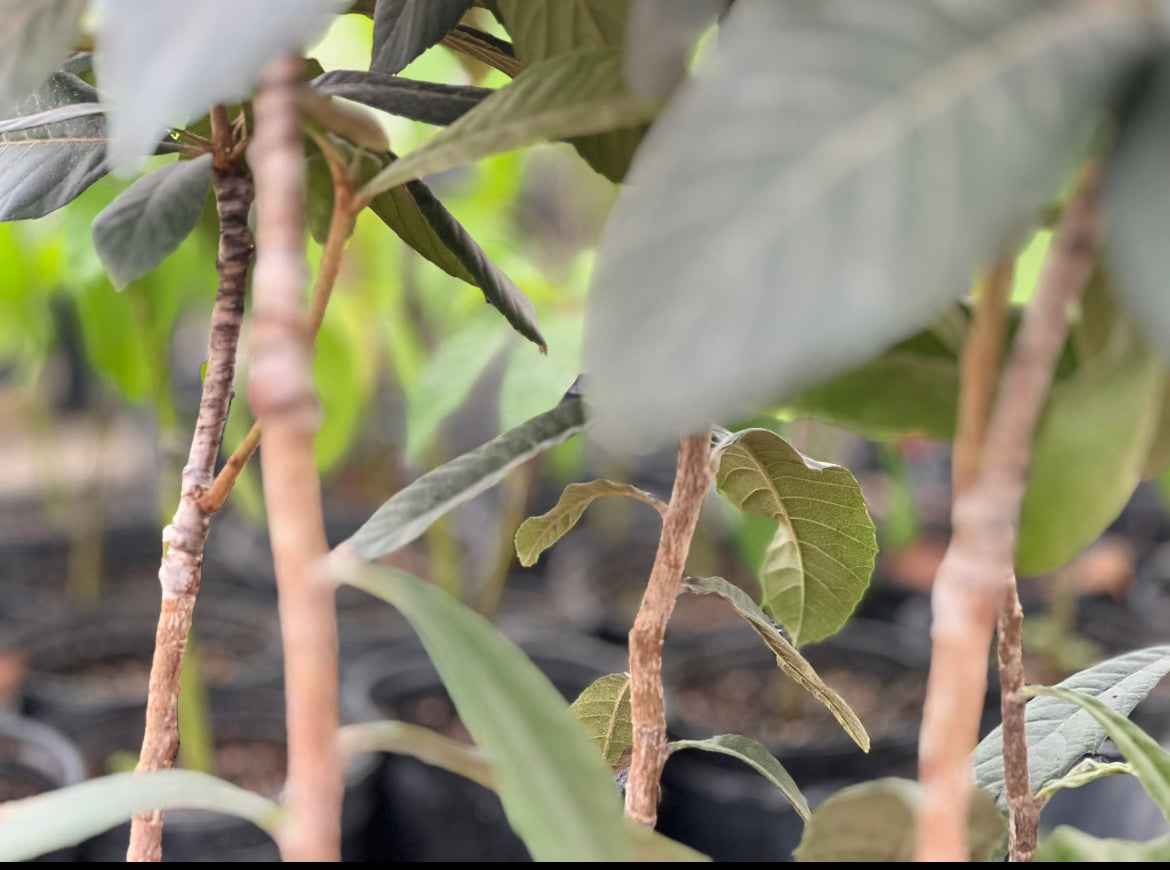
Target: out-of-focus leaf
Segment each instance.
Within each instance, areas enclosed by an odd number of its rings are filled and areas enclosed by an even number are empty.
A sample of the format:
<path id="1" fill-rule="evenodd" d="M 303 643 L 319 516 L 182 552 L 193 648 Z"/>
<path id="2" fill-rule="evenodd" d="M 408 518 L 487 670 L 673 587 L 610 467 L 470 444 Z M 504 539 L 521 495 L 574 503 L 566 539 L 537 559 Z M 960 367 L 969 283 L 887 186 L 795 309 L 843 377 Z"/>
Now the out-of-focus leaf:
<path id="1" fill-rule="evenodd" d="M 516 58 L 511 44 L 495 38 L 490 35 L 460 24 L 456 29 L 447 34 L 443 40 L 443 45 L 451 49 L 496 69 L 513 79 L 523 68 L 523 64 Z"/>
<path id="2" fill-rule="evenodd" d="M 1152 37 L 1134 7 L 1071 1 L 986 3 L 982 0 L 893 0 L 888 3 L 748 0 L 735 3 L 724 18 L 708 74 L 686 83 L 653 127 L 603 233 L 590 296 L 585 360 L 604 419 L 604 442 L 642 450 L 707 422 L 740 414 L 753 403 L 781 401 L 863 362 L 930 323 L 946 303 L 963 294 L 974 271 L 992 259 L 1066 178 L 1085 129 L 1149 52 Z"/>
<path id="3" fill-rule="evenodd" d="M 827 638 L 843 625 L 868 587 L 877 550 L 876 532 L 858 483 L 847 469 L 804 457 L 776 433 L 763 429 L 750 429 L 736 434 L 722 454 L 716 480 L 719 491 L 733 504 L 743 511 L 778 520 L 778 527 L 767 552 L 760 577 L 765 606 L 790 633 L 795 645 Z"/>
<path id="4" fill-rule="evenodd" d="M 581 311 L 574 306 L 547 312 L 541 319 L 541 330 L 548 343 L 548 353 L 542 353 L 532 345 L 519 345 L 507 361 L 500 387 L 500 424 L 503 431 L 519 424 L 554 403 L 577 378 L 581 371 L 580 356 L 583 321 Z"/>
<path id="5" fill-rule="evenodd" d="M 1056 698 L 1042 697 L 1033 699 L 1026 704 L 1026 731 L 1029 748 L 1030 781 L 1034 793 L 1068 773 L 1086 755 L 1095 752 L 1106 737 L 1106 732 L 1087 713 L 1078 709 L 1076 705 Z M 1170 646 L 1160 646 L 1128 653 L 1095 665 L 1061 682 L 1058 686 L 1094 695 L 1120 714 L 1127 715 L 1170 670 Z M 1006 811 L 1003 758 L 1002 729 L 998 726 L 977 746 L 974 758 L 975 783 L 987 790 Z"/>
<path id="6" fill-rule="evenodd" d="M 1090 758 L 1078 764 L 1064 776 L 1051 781 L 1038 791 L 1037 798 L 1043 801 L 1049 800 L 1057 791 L 1062 789 L 1079 788 L 1104 777 L 1116 775 L 1133 774 L 1134 770 L 1130 764 L 1122 762 L 1100 762 Z"/>
<path id="7" fill-rule="evenodd" d="M 865 861 L 901 862 L 913 861 L 920 790 L 916 782 L 891 777 L 848 787 L 824 801 L 813 813 L 806 826 L 800 845 L 794 853 L 795 860 L 803 862 L 822 861 L 848 862 Z M 972 796 L 968 828 L 970 861 L 986 861 L 999 849 L 1007 833 L 1007 821 L 991 799 L 982 789 L 975 789 Z"/>
<path id="8" fill-rule="evenodd" d="M 1170 466 L 1170 377 L 1163 370 L 1159 413 L 1154 432 L 1141 474 L 1143 480 L 1155 478 Z"/>
<path id="9" fill-rule="evenodd" d="M 340 0 L 201 0 L 197 5 L 181 0 L 159 0 L 145 4 L 132 0 L 97 0 L 94 67 L 110 117 L 109 162 L 114 167 L 134 167 L 151 152 L 168 127 L 205 114 L 209 105 L 237 102 L 249 95 L 267 61 L 311 43 L 327 26 L 333 13 L 342 11 Z"/>
<path id="10" fill-rule="evenodd" d="M 514 81 L 496 91 L 468 113 L 380 173 L 360 191 L 368 197 L 411 180 L 487 156 L 534 143 L 633 126 L 651 119 L 657 113 L 657 104 L 630 96 L 621 81 L 620 54 L 615 48 L 560 54 L 525 69 Z"/>
<path id="11" fill-rule="evenodd" d="M 461 18 L 473 4 L 474 0 L 378 0 L 374 13 L 374 27 L 370 70 L 395 75 L 428 48 L 437 43 L 458 24 Z"/>
<path id="12" fill-rule="evenodd" d="M 309 83 L 312 88 L 322 93 L 355 101 L 386 112 L 413 120 L 441 126 L 452 123 L 492 93 L 491 89 L 462 85 L 450 85 L 409 79 L 383 73 L 346 70 L 334 70 L 320 76 Z"/>
<path id="13" fill-rule="evenodd" d="M 80 103 L 65 105 L 34 114 L 15 118 L 0 122 L 0 134 L 16 132 L 83 117 L 104 114 L 104 109 L 98 103 Z"/>
<path id="14" fill-rule="evenodd" d="M 69 203 L 105 173 L 106 123 L 102 115 L 87 115 L 27 129 L 14 130 L 0 134 L 0 222 L 41 217 Z M 56 73 L 34 95 L 21 102 L 16 111 L 16 117 L 36 115 L 66 106 L 95 104 L 98 98 L 96 90 L 71 73 Z"/>
<path id="15" fill-rule="evenodd" d="M 360 298 L 338 296 L 330 302 L 330 315 L 323 323 L 317 338 L 313 370 L 323 412 L 323 421 L 315 440 L 315 450 L 318 466 L 322 473 L 328 473 L 342 461 L 351 448 L 371 402 L 377 379 L 377 352 L 368 309 Z"/>
<path id="16" fill-rule="evenodd" d="M 248 820 L 275 836 L 281 817 L 281 808 L 273 801 L 207 774 L 184 770 L 164 770 L 145 773 L 119 773 L 0 805 L 0 861 L 27 861 L 37 856 L 78 843 L 130 819 L 135 814 L 154 809 L 200 809 L 229 814 Z"/>
<path id="17" fill-rule="evenodd" d="M 33 94 L 63 62 L 80 32 L 80 18 L 85 6 L 85 0 L 0 0 L 0 113 L 7 113 L 22 100 Z"/>
<path id="18" fill-rule="evenodd" d="M 625 34 L 624 67 L 627 85 L 632 93 L 650 99 L 661 99 L 667 97 L 685 74 L 687 58 L 692 46 L 706 25 L 728 5 L 728 0 L 632 0 Z"/>
<path id="19" fill-rule="evenodd" d="M 93 225 L 94 245 L 116 288 L 120 289 L 154 269 L 193 231 L 203 212 L 211 184 L 212 155 L 205 154 L 191 160 L 180 160 L 163 166 L 144 175 L 122 193 L 95 218 Z"/>
<path id="20" fill-rule="evenodd" d="M 424 475 L 391 498 L 349 539 L 350 546 L 363 559 L 374 559 L 406 544 L 418 537 L 437 519 L 455 507 L 486 491 L 522 462 L 567 440 L 585 428 L 584 402 L 577 398 L 569 398 L 553 409 Z"/>
<path id="21" fill-rule="evenodd" d="M 870 740 L 862 723 L 845 701 L 821 680 L 812 667 L 742 590 L 720 577 L 698 578 L 686 577 L 683 581 L 684 590 L 697 594 L 716 594 L 728 602 L 751 626 L 777 656 L 777 663 L 787 676 L 808 692 L 829 710 L 853 740 L 865 751 L 869 752 Z"/>
<path id="22" fill-rule="evenodd" d="M 1137 842 L 1098 838 L 1070 826 L 1061 825 L 1041 841 L 1033 860 L 1039 862 L 1163 862 L 1170 860 L 1170 837 L 1163 837 L 1145 842 Z"/>
<path id="23" fill-rule="evenodd" d="M 725 734 L 702 740 L 679 740 L 667 744 L 670 753 L 686 749 L 695 749 L 723 754 L 739 759 L 753 768 L 778 788 L 804 821 L 809 819 L 810 811 L 807 801 L 795 782 L 779 762 L 766 747 L 756 741 L 737 734 Z"/>
<path id="24" fill-rule="evenodd" d="M 601 751 L 607 763 L 612 767 L 619 765 L 626 753 L 632 750 L 633 738 L 630 704 L 630 676 L 623 673 L 603 676 L 586 688 L 569 708 L 583 725 L 591 738 Z"/>
<path id="25" fill-rule="evenodd" d="M 510 823 L 536 860 L 630 861 L 632 851 L 623 823 L 621 805 L 606 764 L 553 685 L 520 650 L 480 616 L 434 586 L 397 570 L 352 564 L 338 565 L 337 578 L 393 604 L 413 626 L 435 665 L 461 719 L 479 747 L 489 754 L 498 793 Z"/>
<path id="26" fill-rule="evenodd" d="M 494 788 L 491 768 L 481 750 L 444 736 L 433 729 L 404 722 L 387 720 L 345 726 L 338 731 L 338 743 L 344 754 L 350 756 L 370 752 L 388 752 L 408 755 L 426 763 L 457 774 L 487 788 Z"/>
<path id="27" fill-rule="evenodd" d="M 526 519 L 517 530 L 515 537 L 516 551 L 522 565 L 527 567 L 535 564 L 541 553 L 570 531 L 589 505 L 598 498 L 609 496 L 626 496 L 649 504 L 664 516 L 667 506 L 661 499 L 634 486 L 605 479 L 599 479 L 584 483 L 573 483 L 566 487 L 556 505 L 543 515 Z"/>
<path id="28" fill-rule="evenodd" d="M 389 142 L 381 126 L 372 114 L 363 109 L 334 101 L 330 95 L 307 89 L 301 92 L 301 109 L 304 116 L 324 129 L 358 146 L 377 153 L 389 150 Z"/>

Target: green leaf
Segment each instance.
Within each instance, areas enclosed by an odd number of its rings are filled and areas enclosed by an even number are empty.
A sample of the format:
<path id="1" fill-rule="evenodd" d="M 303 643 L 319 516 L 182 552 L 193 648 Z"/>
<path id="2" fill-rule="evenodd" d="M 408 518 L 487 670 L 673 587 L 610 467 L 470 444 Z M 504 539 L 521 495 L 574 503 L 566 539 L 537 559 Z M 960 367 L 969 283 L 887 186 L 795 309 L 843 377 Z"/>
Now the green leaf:
<path id="1" fill-rule="evenodd" d="M 722 453 L 716 480 L 719 491 L 742 511 L 778 520 L 778 528 L 768 549 L 761 575 L 764 604 L 791 635 L 795 645 L 820 640 L 836 632 L 846 621 L 868 587 L 877 550 L 876 533 L 857 480 L 844 468 L 806 458 L 778 435 L 766 429 L 751 429 L 738 433 Z"/>
<path id="2" fill-rule="evenodd" d="M 437 43 L 456 26 L 475 0 L 378 0 L 374 13 L 373 45 L 370 70 L 393 75 L 399 72 L 428 48 Z"/>
<path id="3" fill-rule="evenodd" d="M 205 154 L 191 160 L 180 160 L 163 166 L 144 175 L 122 193 L 95 218 L 93 225 L 94 245 L 116 288 L 120 289 L 154 269 L 193 231 L 203 212 L 211 184 L 212 154 Z"/>
<path id="4" fill-rule="evenodd" d="M 656 832 L 648 830 L 630 819 L 624 819 L 626 834 L 636 862 L 705 862 L 711 860 L 708 856 Z"/>
<path id="5" fill-rule="evenodd" d="M 80 19 L 86 5 L 84 0 L 0 0 L 0 113 L 7 113 L 20 101 L 34 93 L 64 61 L 80 32 Z"/>
<path id="6" fill-rule="evenodd" d="M 667 506 L 661 499 L 634 486 L 605 479 L 598 479 L 585 483 L 573 483 L 566 487 L 556 505 L 545 514 L 525 520 L 517 530 L 515 537 L 516 551 L 522 565 L 528 567 L 536 563 L 541 553 L 550 547 L 573 527 L 587 508 L 595 499 L 607 496 L 624 496 L 636 499 L 654 507 L 664 517 Z"/>
<path id="7" fill-rule="evenodd" d="M 404 722 L 388 720 L 344 726 L 338 731 L 338 743 L 344 754 L 350 757 L 367 752 L 385 752 L 404 754 L 464 777 L 486 788 L 495 789 L 491 768 L 482 750 L 444 736 L 429 728 Z"/>
<path id="8" fill-rule="evenodd" d="M 533 143 L 632 126 L 650 120 L 658 110 L 656 104 L 629 96 L 621 81 L 620 54 L 615 48 L 560 54 L 528 68 L 450 126 L 382 171 L 358 192 L 363 196 L 372 196 L 403 183 L 468 162 Z"/>
<path id="9" fill-rule="evenodd" d="M 548 350 L 546 354 L 529 345 L 517 347 L 506 363 L 499 389 L 500 428 L 507 429 L 529 418 L 555 402 L 580 375 L 580 355 L 583 326 L 582 311 L 575 305 L 571 306 L 560 303 L 555 309 L 544 314 L 541 319 L 542 334 L 547 338 Z"/>
<path id="10" fill-rule="evenodd" d="M 1035 698 L 1026 704 L 1026 731 L 1029 749 L 1030 780 L 1033 792 L 1038 792 L 1051 782 L 1064 776 L 1088 754 L 1095 752 L 1106 737 L 1106 732 L 1092 720 L 1088 713 L 1079 711 L 1075 705 L 1056 698 Z M 1127 715 L 1170 670 L 1170 646 L 1161 646 L 1131 652 L 1097 664 L 1066 679 L 1058 686 L 1094 695 L 1120 714 Z M 1001 726 L 997 727 L 978 744 L 974 757 L 975 782 L 986 790 L 1006 809 Z"/>
<path id="11" fill-rule="evenodd" d="M 1142 480 L 1154 479 L 1170 466 L 1170 379 L 1163 370 L 1161 393 L 1157 403 L 1160 408 L 1150 446 L 1141 473 Z"/>
<path id="12" fill-rule="evenodd" d="M 862 723 L 844 700 L 821 680 L 813 668 L 742 590 L 720 577 L 699 578 L 685 577 L 682 582 L 684 589 L 695 594 L 716 594 L 729 602 L 740 615 L 744 617 L 776 655 L 778 665 L 789 678 L 808 692 L 830 711 L 850 737 L 865 751 L 869 751 L 870 739 Z"/>
<path id="13" fill-rule="evenodd" d="M 517 55 L 527 66 L 553 56 L 585 48 L 620 47 L 624 45 L 625 24 L 628 8 L 627 0 L 576 0 L 566 3 L 556 0 L 497 0 L 497 7 L 512 40 Z"/>
<path id="14" fill-rule="evenodd" d="M 914 860 L 916 821 L 921 795 L 917 783 L 905 779 L 886 778 L 846 788 L 827 799 L 813 813 L 806 826 L 801 842 L 794 854 L 796 861 L 833 861 L 837 862 L 868 861 L 901 862 Z M 972 798 L 969 821 L 970 860 L 986 861 L 999 849 L 1007 832 L 1007 822 L 989 796 L 980 789 L 975 789 Z"/>
<path id="15" fill-rule="evenodd" d="M 444 126 L 452 123 L 492 93 L 491 89 L 461 85 L 453 85 L 413 80 L 383 73 L 348 70 L 334 70 L 319 76 L 309 83 L 312 88 L 322 93 L 355 101 L 391 114 L 434 125 Z"/>
<path id="16" fill-rule="evenodd" d="M 476 742 L 491 758 L 497 789 L 509 821 L 536 860 L 629 861 L 631 850 L 623 829 L 622 809 L 607 766 L 552 684 L 519 649 L 481 617 L 437 588 L 397 570 L 352 564 L 338 565 L 338 579 L 392 603 L 410 621 L 435 665 L 460 718 Z"/>
<path id="17" fill-rule="evenodd" d="M 205 0 L 179 8 L 170 3 L 141 4 L 133 0 L 104 0 L 96 25 L 95 74 L 101 85 L 110 120 L 109 163 L 116 167 L 133 167 L 154 150 L 169 126 L 202 116 L 213 104 L 238 102 L 249 95 L 268 60 L 316 41 L 339 9 L 336 0 Z"/>
<path id="18" fill-rule="evenodd" d="M 781 401 L 863 362 L 927 325 L 946 303 L 966 292 L 972 273 L 989 262 L 1065 180 L 1086 129 L 1148 52 L 1151 41 L 1135 7 L 1064 0 L 988 4 L 982 0 L 892 0 L 888 3 L 746 0 L 727 11 L 706 73 L 685 84 L 655 123 L 602 234 L 589 302 L 585 360 L 604 420 L 602 440 L 627 449 L 644 449 L 711 420 L 732 417 L 756 403 Z"/>
<path id="19" fill-rule="evenodd" d="M 693 45 L 707 25 L 729 5 L 729 0 L 636 0 L 631 4 L 626 30 L 623 59 L 626 81 L 632 93 L 648 98 L 662 99 L 668 96 L 685 75 L 688 56 Z"/>
<path id="20" fill-rule="evenodd" d="M 1143 842 L 1136 842 L 1098 838 L 1070 826 L 1063 825 L 1058 827 L 1040 843 L 1033 860 L 1039 862 L 1164 862 L 1170 860 L 1170 836 Z"/>
<path id="21" fill-rule="evenodd" d="M 1134 774 L 1134 769 L 1130 764 L 1121 762 L 1100 762 L 1090 758 L 1078 764 L 1064 776 L 1051 781 L 1038 791 L 1037 797 L 1046 803 L 1059 790 L 1066 789 L 1079 788 L 1104 777 L 1125 774 Z"/>
<path id="22" fill-rule="evenodd" d="M 105 174 L 106 121 L 103 116 L 90 114 L 32 128 L 0 133 L 0 222 L 41 217 L 69 203 Z M 21 102 L 15 113 L 17 117 L 35 115 L 68 106 L 96 104 L 99 95 L 96 90 L 73 74 L 56 73 L 34 95 Z"/>
<path id="23" fill-rule="evenodd" d="M 624 673 L 603 676 L 584 690 L 569 708 L 582 724 L 611 768 L 616 768 L 633 746 L 633 734 L 630 703 L 630 676 Z"/>
<path id="24" fill-rule="evenodd" d="M 139 774 L 123 773 L 102 777 L 0 806 L 0 861 L 26 861 L 45 853 L 76 844 L 128 820 L 135 814 L 154 809 L 190 808 L 230 814 L 250 821 L 275 836 L 281 815 L 281 808 L 273 801 L 206 774 L 182 770 L 166 770 Z"/>
<path id="25" fill-rule="evenodd" d="M 388 500 L 347 542 L 362 559 L 375 559 L 417 538 L 436 520 L 455 507 L 482 493 L 501 480 L 511 470 L 530 458 L 567 440 L 584 429 L 585 415 L 582 400 L 570 397 L 553 409 L 424 475 Z"/>
<path id="26" fill-rule="evenodd" d="M 1165 379 L 1161 367 L 1125 322 L 1120 319 L 1107 351 L 1052 388 L 1034 440 L 1026 490 L 1021 511 L 1015 568 L 1022 576 L 1034 576 L 1058 568 L 1098 537 L 1119 514 L 1140 481 L 1157 425 Z"/>
<path id="27" fill-rule="evenodd" d="M 1170 821 L 1170 754 L 1137 725 L 1095 696 L 1064 687 L 1051 687 L 1035 686 L 1024 689 L 1027 694 L 1055 698 L 1074 704 L 1086 711 L 1109 736 L 1132 767 L 1140 782 L 1166 818 Z"/>
<path id="28" fill-rule="evenodd" d="M 792 778 L 768 749 L 756 741 L 737 734 L 725 734 L 702 740 L 680 740 L 669 743 L 667 748 L 670 753 L 686 749 L 695 749 L 723 754 L 739 759 L 753 768 L 779 789 L 804 822 L 811 816 L 807 801 Z"/>
<path id="29" fill-rule="evenodd" d="M 376 340 L 368 304 L 361 297 L 337 295 L 330 303 L 330 316 L 324 320 L 316 341 L 316 351 L 313 362 L 314 379 L 321 404 L 323 420 L 314 442 L 314 450 L 319 470 L 325 475 L 335 468 L 349 452 L 367 416 L 378 381 Z"/>

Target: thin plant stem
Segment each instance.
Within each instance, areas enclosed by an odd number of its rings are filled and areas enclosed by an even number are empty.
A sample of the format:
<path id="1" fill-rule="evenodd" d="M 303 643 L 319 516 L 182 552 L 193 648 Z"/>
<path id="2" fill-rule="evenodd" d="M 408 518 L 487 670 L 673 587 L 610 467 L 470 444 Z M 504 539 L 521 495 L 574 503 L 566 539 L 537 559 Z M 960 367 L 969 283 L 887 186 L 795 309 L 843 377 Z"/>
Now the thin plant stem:
<path id="1" fill-rule="evenodd" d="M 1097 198 L 1100 172 L 1094 166 L 1084 171 L 1075 194 L 1064 210 L 1003 374 L 989 422 L 979 473 L 969 488 L 957 494 L 953 509 L 953 536 L 933 586 L 932 658 L 919 745 L 919 776 L 923 797 L 918 821 L 916 850 L 919 861 L 968 860 L 967 820 L 972 782 L 971 764 L 986 691 L 986 659 L 998 616 L 1008 590 L 1014 585 L 1012 568 L 1016 533 L 1030 459 L 1031 443 L 1068 329 L 1068 308 L 1083 292 L 1091 274 L 1099 229 Z"/>
<path id="2" fill-rule="evenodd" d="M 675 605 L 687 556 L 703 500 L 715 474 L 710 431 L 682 440 L 672 495 L 666 512 L 659 544 L 646 591 L 629 635 L 633 753 L 626 791 L 625 807 L 627 816 L 652 828 L 656 822 L 661 773 L 666 760 L 666 729 L 662 681 L 662 653 L 665 630 Z"/>
<path id="3" fill-rule="evenodd" d="M 321 415 L 313 381 L 310 330 L 304 302 L 307 271 L 304 249 L 306 210 L 304 198 L 305 175 L 299 93 L 304 60 L 290 55 L 268 64 L 255 106 L 256 130 L 248 156 L 256 179 L 258 214 L 258 257 L 254 287 L 252 348 L 254 354 L 247 396 L 255 417 L 264 422 L 265 448 L 260 462 L 276 575 L 285 664 L 288 770 L 284 799 L 288 816 L 277 837 L 284 861 L 337 861 L 340 857 L 340 819 L 344 777 L 335 738 L 338 726 L 338 643 L 333 588 L 315 565 L 327 551 L 314 441 Z"/>
<path id="4" fill-rule="evenodd" d="M 253 247 L 247 217 L 253 198 L 252 180 L 239 167 L 213 168 L 213 186 L 221 225 L 218 262 L 219 285 L 212 314 L 207 366 L 200 408 L 182 480 L 178 509 L 163 534 L 164 552 L 159 572 L 162 600 L 151 671 L 143 745 L 137 771 L 171 768 L 179 751 L 178 701 L 184 654 L 201 576 L 203 550 L 210 524 L 209 514 L 200 506 L 201 497 L 212 482 L 232 392 L 248 271 L 252 263 Z M 127 861 L 160 861 L 163 812 L 155 811 L 134 817 Z"/>

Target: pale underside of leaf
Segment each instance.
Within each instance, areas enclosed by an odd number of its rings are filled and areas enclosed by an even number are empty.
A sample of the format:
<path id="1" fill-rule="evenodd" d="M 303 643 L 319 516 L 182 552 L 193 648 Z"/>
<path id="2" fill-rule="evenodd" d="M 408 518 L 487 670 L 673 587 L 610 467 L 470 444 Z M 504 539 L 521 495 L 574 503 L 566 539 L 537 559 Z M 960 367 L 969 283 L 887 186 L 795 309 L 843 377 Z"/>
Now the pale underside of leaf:
<path id="1" fill-rule="evenodd" d="M 684 590 L 697 594 L 715 594 L 726 600 L 745 619 L 776 655 L 778 665 L 788 677 L 808 692 L 829 710 L 853 740 L 865 751 L 869 751 L 870 739 L 861 721 L 843 699 L 820 679 L 813 668 L 742 590 L 719 577 L 701 578 L 686 577 L 683 581 Z"/>
<path id="2" fill-rule="evenodd" d="M 667 506 L 661 499 L 634 486 L 605 479 L 599 479 L 585 483 L 574 483 L 566 487 L 556 505 L 544 515 L 526 519 L 517 530 L 515 537 L 516 551 L 522 565 L 527 567 L 535 564 L 540 555 L 573 528 L 588 506 L 596 499 L 608 496 L 626 496 L 653 506 L 664 517 Z"/>
<path id="3" fill-rule="evenodd" d="M 630 678 L 628 674 L 610 674 L 600 678 L 584 690 L 569 708 L 582 723 L 610 766 L 617 767 L 633 746 L 633 736 L 630 703 Z"/>
<path id="4" fill-rule="evenodd" d="M 702 740 L 680 740 L 669 743 L 667 748 L 670 753 L 685 749 L 695 749 L 723 754 L 739 759 L 753 768 L 779 789 L 803 821 L 808 821 L 810 810 L 806 799 L 785 769 L 766 747 L 755 741 L 737 734 L 725 734 Z"/>

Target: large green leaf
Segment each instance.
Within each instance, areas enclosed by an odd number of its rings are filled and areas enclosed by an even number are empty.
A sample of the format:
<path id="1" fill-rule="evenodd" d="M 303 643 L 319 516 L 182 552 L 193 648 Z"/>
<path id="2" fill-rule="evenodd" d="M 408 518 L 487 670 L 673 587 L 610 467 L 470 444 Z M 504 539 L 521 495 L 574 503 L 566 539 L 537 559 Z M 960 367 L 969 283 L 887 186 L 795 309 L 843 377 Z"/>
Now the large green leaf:
<path id="1" fill-rule="evenodd" d="M 97 18 L 94 68 L 110 117 L 109 163 L 114 167 L 133 166 L 152 153 L 168 126 L 204 115 L 212 104 L 237 102 L 248 96 L 268 60 L 313 42 L 340 9 L 336 0 L 203 0 L 195 4 L 174 0 L 144 4 L 131 0 L 104 0 Z"/>
<path id="2" fill-rule="evenodd" d="M 1073 704 L 1057 698 L 1043 697 L 1030 700 L 1026 706 L 1026 730 L 1029 749 L 1030 778 L 1033 793 L 1066 774 L 1086 755 L 1095 752 L 1106 737 L 1106 732 L 1085 712 L 1081 711 Z M 1128 653 L 1095 665 L 1061 682 L 1058 686 L 1094 695 L 1119 714 L 1127 715 L 1170 670 L 1170 646 L 1160 646 Z M 977 746 L 974 758 L 975 781 L 985 789 L 1006 809 L 1003 760 L 1002 727 L 997 727 Z"/>
<path id="3" fill-rule="evenodd" d="M 475 0 L 378 0 L 374 13 L 371 70 L 391 74 L 398 73 L 425 50 L 438 42 L 457 25 L 464 14 L 473 4 Z"/>
<path id="4" fill-rule="evenodd" d="M 618 861 L 631 859 L 631 847 L 624 833 L 622 808 L 608 767 L 556 689 L 525 655 L 484 619 L 436 587 L 396 570 L 352 564 L 339 566 L 338 579 L 394 604 L 412 625 L 434 663 L 462 721 L 478 745 L 489 754 L 498 792 L 510 823 L 536 860 Z"/>
<path id="5" fill-rule="evenodd" d="M 729 602 L 738 613 L 746 619 L 751 626 L 777 656 L 777 663 L 787 676 L 808 692 L 829 710 L 849 736 L 865 751 L 869 751 L 870 739 L 862 723 L 846 702 L 819 677 L 813 668 L 742 590 L 719 577 L 699 578 L 686 577 L 683 581 L 683 589 L 694 594 L 715 594 Z"/>
<path id="6" fill-rule="evenodd" d="M 649 120 L 657 112 L 657 104 L 630 96 L 622 84 L 620 52 L 615 49 L 579 51 L 555 56 L 523 70 L 514 81 L 499 89 L 451 125 L 382 171 L 359 192 L 369 197 L 406 182 L 474 160 L 533 143 L 632 126 Z"/>
<path id="7" fill-rule="evenodd" d="M 753 403 L 782 400 L 856 365 L 927 325 L 946 303 L 964 293 L 975 270 L 994 258 L 1064 180 L 1089 124 L 1132 70 L 1147 57 L 1151 39 L 1135 6 L 1063 0 L 891 0 L 886 3 L 746 0 L 734 4 L 723 20 L 711 64 L 681 89 L 651 130 L 603 233 L 593 278 L 584 367 L 592 376 L 606 441 L 632 449 L 741 412 Z"/>
<path id="8" fill-rule="evenodd" d="M 41 217 L 69 203 L 105 174 L 106 123 L 103 116 L 90 114 L 36 127 L 0 133 L 0 222 Z M 68 73 L 56 73 L 33 95 L 20 103 L 15 116 L 35 115 L 66 106 L 96 104 L 98 92 L 76 76 Z"/>
<path id="9" fill-rule="evenodd" d="M 1096 358 L 1088 361 L 1073 375 L 1052 388 L 1034 440 L 1026 490 L 1021 511 L 1016 560 L 1017 573 L 1026 576 L 1037 575 L 1058 568 L 1099 536 L 1124 508 L 1142 476 L 1161 411 L 1164 377 L 1161 367 L 1125 322 L 1119 319 L 1108 348 Z"/>
<path id="10" fill-rule="evenodd" d="M 206 774 L 182 770 L 166 770 L 141 774 L 125 773 L 110 775 L 0 806 L 0 861 L 26 861 L 45 853 L 76 844 L 128 820 L 135 814 L 154 809 L 200 809 L 234 815 L 252 822 L 275 836 L 281 817 L 280 807 L 271 800 Z"/>
<path id="11" fill-rule="evenodd" d="M 1041 841 L 1033 860 L 1038 862 L 1170 862 L 1170 837 L 1163 837 L 1145 842 L 1137 842 L 1098 838 L 1070 826 L 1061 825 Z"/>
<path id="12" fill-rule="evenodd" d="M 556 505 L 543 515 L 526 519 L 517 530 L 515 537 L 516 551 L 522 565 L 527 567 L 535 564 L 541 553 L 550 547 L 573 527 L 590 504 L 598 498 L 609 496 L 626 496 L 649 504 L 665 517 L 667 506 L 661 499 L 634 486 L 605 479 L 597 479 L 586 483 L 573 483 L 566 487 Z"/>
<path id="13" fill-rule="evenodd" d="M 807 801 L 797 785 L 780 763 L 765 746 L 754 740 L 737 734 L 724 734 L 701 740 L 678 740 L 667 744 L 670 753 L 686 749 L 694 749 L 723 754 L 737 759 L 749 765 L 777 788 L 789 802 L 804 822 L 809 819 L 810 811 Z"/>
<path id="14" fill-rule="evenodd" d="M 582 724 L 611 767 L 617 767 L 633 746 L 633 735 L 630 700 L 630 675 L 622 673 L 603 676 L 588 687 L 575 699 L 570 709 Z"/>
<path id="15" fill-rule="evenodd" d="M 1113 741 L 1131 766 L 1147 792 L 1170 821 L 1170 754 L 1137 725 L 1096 697 L 1064 687 L 1031 687 L 1025 690 L 1034 696 L 1050 697 L 1074 704 L 1086 711 Z"/>
<path id="16" fill-rule="evenodd" d="M 85 7 L 85 0 L 0 0 L 0 113 L 7 113 L 20 101 L 34 93 L 65 59 L 80 32 L 80 19 Z"/>
<path id="17" fill-rule="evenodd" d="M 572 396 L 549 411 L 426 474 L 389 499 L 347 542 L 363 559 L 374 559 L 406 544 L 418 537 L 436 520 L 455 507 L 482 493 L 501 480 L 508 472 L 528 459 L 567 440 L 585 428 L 584 402 Z"/>
<path id="18" fill-rule="evenodd" d="M 764 604 L 791 634 L 794 645 L 819 640 L 831 635 L 843 625 L 867 589 L 877 550 L 876 532 L 857 481 L 846 469 L 807 458 L 770 430 L 751 429 L 738 433 L 722 454 L 716 480 L 720 492 L 742 511 L 778 520 L 778 527 L 766 554 L 761 576 Z"/>
<path id="19" fill-rule="evenodd" d="M 311 87 L 322 93 L 355 101 L 392 114 L 433 125 L 446 125 L 452 123 L 492 93 L 490 89 L 461 85 L 453 85 L 414 80 L 384 73 L 347 70 L 334 70 L 317 77 L 310 82 Z"/>
<path id="20" fill-rule="evenodd" d="M 93 225 L 94 245 L 116 288 L 120 289 L 154 269 L 193 231 L 202 214 L 211 185 L 212 154 L 205 154 L 192 160 L 180 160 L 163 166 L 144 175 L 122 193 L 95 218 Z"/>
<path id="21" fill-rule="evenodd" d="M 822 861 L 848 862 L 859 861 L 904 862 L 914 860 L 916 821 L 921 795 L 917 783 L 905 779 L 886 778 L 845 788 L 826 800 L 813 812 L 794 857 L 801 862 Z M 972 795 L 969 820 L 970 860 L 986 861 L 1000 848 L 1007 832 L 1007 822 L 989 796 L 978 788 Z"/>

